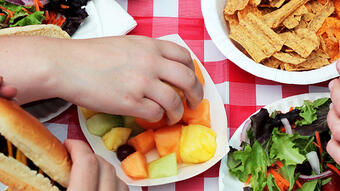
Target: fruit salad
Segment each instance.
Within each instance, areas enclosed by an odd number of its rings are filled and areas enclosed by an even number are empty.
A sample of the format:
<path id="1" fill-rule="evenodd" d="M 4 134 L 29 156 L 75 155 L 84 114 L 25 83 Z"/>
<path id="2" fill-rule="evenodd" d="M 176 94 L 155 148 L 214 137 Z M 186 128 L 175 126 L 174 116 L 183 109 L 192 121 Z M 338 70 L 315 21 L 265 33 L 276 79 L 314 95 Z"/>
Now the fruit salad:
<path id="1" fill-rule="evenodd" d="M 144 179 L 148 178 L 153 179 L 173 176 L 177 175 L 178 169 L 180 164 L 196 164 L 205 162 L 214 157 L 217 147 L 216 134 L 210 127 L 210 104 L 208 99 L 203 99 L 201 103 L 193 110 L 188 107 L 184 96 L 182 96 L 184 108 L 184 113 L 181 121 L 174 125 L 168 127 L 164 117 L 158 122 L 152 123 L 140 118 L 107 114 L 94 111 L 81 107 L 80 108 L 86 120 L 86 126 L 89 133 L 95 136 L 100 136 L 107 150 L 112 151 L 121 162 L 121 166 L 126 175 L 133 179 Z M 194 61 L 196 74 L 204 86 L 204 79 L 196 61 Z M 147 161 L 146 154 L 155 151 L 158 153 L 158 159 L 151 161 Z M 176 89 L 179 95 L 184 95 L 180 90 Z"/>

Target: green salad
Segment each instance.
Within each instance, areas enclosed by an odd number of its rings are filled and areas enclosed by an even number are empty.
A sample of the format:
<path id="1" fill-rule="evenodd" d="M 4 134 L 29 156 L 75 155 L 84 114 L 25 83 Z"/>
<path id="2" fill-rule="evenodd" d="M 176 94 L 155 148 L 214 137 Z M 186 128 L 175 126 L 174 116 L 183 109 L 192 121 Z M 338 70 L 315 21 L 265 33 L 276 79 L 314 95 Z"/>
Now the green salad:
<path id="1" fill-rule="evenodd" d="M 327 124 L 327 116 L 331 100 L 328 98 L 323 98 L 312 101 L 305 100 L 303 106 L 292 108 L 286 113 L 276 111 L 269 113 L 267 109 L 262 108 L 259 112 L 250 117 L 250 121 L 243 128 L 241 135 L 241 150 L 237 150 L 232 148 L 228 155 L 227 163 L 230 173 L 241 181 L 245 183 L 244 190 L 249 190 L 260 191 L 264 190 L 273 191 L 289 191 L 293 190 L 302 191 L 340 190 L 339 167 L 326 151 L 326 146 L 331 137 L 331 134 Z"/>

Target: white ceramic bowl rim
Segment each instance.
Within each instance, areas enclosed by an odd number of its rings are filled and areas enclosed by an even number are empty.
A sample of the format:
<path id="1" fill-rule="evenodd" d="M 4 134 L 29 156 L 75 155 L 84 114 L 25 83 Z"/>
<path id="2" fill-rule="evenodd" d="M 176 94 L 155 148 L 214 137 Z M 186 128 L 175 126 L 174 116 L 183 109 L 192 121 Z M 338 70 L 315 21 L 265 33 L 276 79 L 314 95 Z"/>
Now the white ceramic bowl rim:
<path id="1" fill-rule="evenodd" d="M 220 51 L 225 56 L 234 63 L 244 70 L 256 76 L 266 79 L 278 82 L 289 84 L 313 84 L 329 80 L 338 76 L 335 66 L 335 61 L 331 64 L 315 70 L 298 72 L 289 72 L 264 66 L 255 62 L 251 59 L 242 53 L 232 42 L 228 37 L 227 25 L 224 19 L 223 11 L 226 1 L 227 0 L 201 0 L 201 6 L 204 19 L 207 30 L 212 40 Z"/>

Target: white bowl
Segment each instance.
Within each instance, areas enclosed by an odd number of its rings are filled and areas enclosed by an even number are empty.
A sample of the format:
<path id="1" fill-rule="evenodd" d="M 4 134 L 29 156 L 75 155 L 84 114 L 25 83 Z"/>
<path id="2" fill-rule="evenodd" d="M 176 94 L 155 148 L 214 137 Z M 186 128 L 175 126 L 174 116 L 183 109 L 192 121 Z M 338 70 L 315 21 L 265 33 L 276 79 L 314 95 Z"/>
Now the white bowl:
<path id="1" fill-rule="evenodd" d="M 264 65 L 257 63 L 248 57 L 239 50 L 228 37 L 229 32 L 228 30 L 226 20 L 225 22 L 223 11 L 227 0 L 201 0 L 201 7 L 207 31 L 215 44 L 222 54 L 241 68 L 246 71 L 256 76 L 266 79 L 278 82 L 289 84 L 312 84 L 322 82 L 334 78 L 338 76 L 335 66 L 335 61 L 331 64 L 315 70 L 298 72 L 289 72 L 264 66 Z"/>

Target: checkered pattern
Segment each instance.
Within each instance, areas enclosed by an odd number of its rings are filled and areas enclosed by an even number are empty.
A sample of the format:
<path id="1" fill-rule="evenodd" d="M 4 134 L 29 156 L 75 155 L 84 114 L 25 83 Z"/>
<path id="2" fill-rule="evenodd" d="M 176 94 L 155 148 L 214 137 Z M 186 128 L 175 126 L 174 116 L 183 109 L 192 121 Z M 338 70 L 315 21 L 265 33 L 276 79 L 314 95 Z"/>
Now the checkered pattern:
<path id="1" fill-rule="evenodd" d="M 117 0 L 128 12 L 137 21 L 138 25 L 130 34 L 137 35 L 143 35 L 156 38 L 161 36 L 178 33 L 202 62 L 216 85 L 222 98 L 223 98 L 228 119 L 231 136 L 241 123 L 250 115 L 262 106 L 285 97 L 303 93 L 328 91 L 327 86 L 327 82 L 320 84 L 309 86 L 303 86 L 287 85 L 265 80 L 254 76 L 242 70 L 223 56 L 214 45 L 205 28 L 200 5 L 200 0 Z M 211 191 L 218 190 L 218 173 L 220 164 L 217 164 L 209 170 L 197 176 L 187 180 L 171 184 L 154 187 L 144 187 L 142 191 L 200 191 L 207 190 Z M 69 110 L 49 123 L 68 124 L 67 137 L 85 140 L 80 128 L 77 116 L 76 106 L 72 106 Z M 65 126 L 61 125 L 59 128 L 65 131 Z M 66 136 L 61 133 L 61 136 Z"/>

